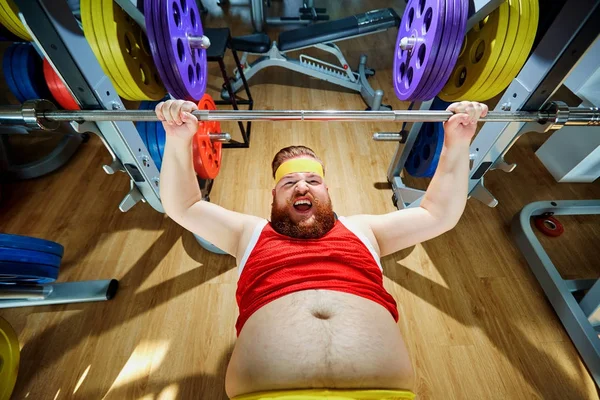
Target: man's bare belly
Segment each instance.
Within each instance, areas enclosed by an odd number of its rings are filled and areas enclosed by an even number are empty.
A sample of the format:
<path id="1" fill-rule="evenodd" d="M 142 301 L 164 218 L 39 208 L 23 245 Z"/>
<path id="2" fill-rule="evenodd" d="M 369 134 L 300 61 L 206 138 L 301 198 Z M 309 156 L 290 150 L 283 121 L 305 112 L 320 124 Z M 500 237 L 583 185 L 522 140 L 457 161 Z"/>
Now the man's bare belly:
<path id="1" fill-rule="evenodd" d="M 309 388 L 368 388 L 413 390 L 413 371 L 407 350 L 397 325 L 388 310 L 373 301 L 347 293 L 324 290 L 308 290 L 293 293 L 273 301 L 260 309 L 249 318 L 239 335 L 227 370 L 225 386 L 229 397 L 260 391 L 284 389 Z"/>

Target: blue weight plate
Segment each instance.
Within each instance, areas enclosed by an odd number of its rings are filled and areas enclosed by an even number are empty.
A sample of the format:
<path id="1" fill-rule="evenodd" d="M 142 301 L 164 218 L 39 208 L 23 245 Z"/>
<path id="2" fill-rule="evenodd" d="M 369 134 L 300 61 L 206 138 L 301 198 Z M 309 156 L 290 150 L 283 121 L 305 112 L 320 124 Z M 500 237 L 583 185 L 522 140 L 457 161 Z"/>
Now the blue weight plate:
<path id="1" fill-rule="evenodd" d="M 35 91 L 29 79 L 27 72 L 27 49 L 26 51 L 27 44 L 21 44 L 15 52 L 15 56 L 16 56 L 13 60 L 14 73 L 14 77 L 16 82 L 19 86 L 20 91 L 23 93 L 27 100 L 37 98 Z"/>
<path id="2" fill-rule="evenodd" d="M 64 253 L 64 248 L 61 244 L 51 241 L 43 239 L 20 235 L 0 233 L 0 247 L 7 248 L 30 250 L 46 253 L 62 257 Z"/>
<path id="3" fill-rule="evenodd" d="M 157 141 L 156 128 L 156 123 L 148 122 L 147 129 L 148 149 L 153 160 L 159 170 L 161 165 L 161 160 Z"/>
<path id="4" fill-rule="evenodd" d="M 39 265 L 23 263 L 0 261 L 0 284 L 31 283 L 44 284 L 54 282 L 58 277 L 59 273 L 58 269 L 43 265 Z"/>
<path id="5" fill-rule="evenodd" d="M 32 44 L 25 47 L 24 55 L 25 61 L 25 72 L 28 78 L 28 82 L 30 83 L 37 99 L 50 99 L 52 98 L 44 77 L 42 60 L 33 46 Z"/>
<path id="6" fill-rule="evenodd" d="M 15 97 L 21 103 L 25 101 L 25 97 L 20 91 L 18 86 L 13 76 L 12 58 L 14 57 L 14 53 L 18 45 L 12 44 L 14 45 L 9 46 L 4 54 L 2 63 L 3 67 L 3 74 L 4 76 L 10 91 Z"/>
<path id="7" fill-rule="evenodd" d="M 418 177 L 423 177 L 423 170 L 427 168 L 426 164 L 428 160 L 425 156 L 429 155 L 424 154 L 424 150 L 428 143 L 432 134 L 433 128 L 433 123 L 423 123 L 417 139 L 412 149 L 405 166 L 407 171 L 411 176 Z"/>
<path id="8" fill-rule="evenodd" d="M 45 265 L 59 269 L 61 262 L 61 257 L 51 254 L 30 250 L 0 247 L 0 261 L 23 263 L 27 263 L 39 265 Z"/>
<path id="9" fill-rule="evenodd" d="M 424 156 L 428 155 L 425 165 L 427 166 L 422 173 L 422 176 L 427 177 L 432 177 L 435 173 L 443 146 L 444 136 L 444 130 L 441 122 L 432 123 L 429 140 L 426 146 L 429 146 L 423 148 L 423 159 L 425 160 Z"/>
<path id="10" fill-rule="evenodd" d="M 166 142 L 166 132 L 162 124 L 162 122 L 156 122 L 157 141 L 161 160 L 161 162 L 164 156 L 164 150 Z"/>

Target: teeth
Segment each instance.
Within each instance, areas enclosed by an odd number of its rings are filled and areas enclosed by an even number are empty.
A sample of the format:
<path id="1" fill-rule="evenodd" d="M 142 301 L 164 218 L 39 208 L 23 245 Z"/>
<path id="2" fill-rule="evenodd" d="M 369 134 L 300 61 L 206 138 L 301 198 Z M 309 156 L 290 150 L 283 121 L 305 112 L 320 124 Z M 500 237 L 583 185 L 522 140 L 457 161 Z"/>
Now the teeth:
<path id="1" fill-rule="evenodd" d="M 305 204 L 306 205 L 310 205 L 308 206 L 312 205 L 310 201 L 306 200 L 299 200 L 294 203 L 294 206 Z"/>

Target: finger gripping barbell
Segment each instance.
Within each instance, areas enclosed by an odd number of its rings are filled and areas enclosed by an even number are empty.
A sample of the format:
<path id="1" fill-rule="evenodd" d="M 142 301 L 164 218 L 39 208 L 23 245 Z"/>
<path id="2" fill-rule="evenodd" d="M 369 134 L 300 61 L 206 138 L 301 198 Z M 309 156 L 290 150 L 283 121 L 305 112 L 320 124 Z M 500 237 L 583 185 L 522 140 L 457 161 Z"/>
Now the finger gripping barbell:
<path id="1" fill-rule="evenodd" d="M 429 110 L 362 111 L 337 110 L 210 110 L 201 109 L 191 112 L 201 121 L 358 121 L 431 122 L 445 122 L 455 113 L 449 111 Z M 45 100 L 26 101 L 21 107 L 0 107 L 0 124 L 22 124 L 47 130 L 57 129 L 60 122 L 70 121 L 79 122 L 118 121 L 160 121 L 153 110 L 57 110 L 52 102 Z M 551 129 L 558 129 L 564 125 L 600 126 L 600 112 L 597 107 L 581 108 L 572 108 L 561 102 L 553 102 L 540 111 L 491 111 L 479 120 L 483 122 L 537 122 L 543 124 L 552 124 Z"/>

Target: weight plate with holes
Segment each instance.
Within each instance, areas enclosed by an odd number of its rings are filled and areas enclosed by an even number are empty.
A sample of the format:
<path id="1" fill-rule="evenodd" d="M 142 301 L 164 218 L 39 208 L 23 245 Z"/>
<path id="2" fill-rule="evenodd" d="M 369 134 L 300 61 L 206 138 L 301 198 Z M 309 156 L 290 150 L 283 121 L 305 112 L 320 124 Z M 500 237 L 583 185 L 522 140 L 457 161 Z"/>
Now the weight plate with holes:
<path id="1" fill-rule="evenodd" d="M 468 10 L 467 0 L 410 0 L 407 5 L 398 31 L 393 70 L 393 82 L 396 95 L 401 100 L 428 100 L 434 96 L 445 83 L 456 60 L 458 51 L 461 47 L 466 26 L 466 14 Z M 407 42 L 411 47 L 404 50 L 400 47 L 403 41 Z"/>
<path id="2" fill-rule="evenodd" d="M 102 16 L 107 42 L 110 47 L 110 51 L 120 74 L 129 85 L 135 98 L 132 100 L 157 100 L 163 98 L 166 92 L 164 86 L 160 80 L 150 52 L 147 38 L 141 27 L 130 18 L 114 0 L 101 0 Z"/>
<path id="3" fill-rule="evenodd" d="M 534 223 L 537 229 L 541 232 L 547 236 L 554 237 L 558 237 L 564 233 L 564 227 L 556 218 L 552 216 L 541 215 L 534 217 Z"/>
<path id="4" fill-rule="evenodd" d="M 56 255 L 27 249 L 20 249 L 0 247 L 0 261 L 19 263 L 25 263 L 52 267 L 58 269 L 60 266 L 62 258 Z"/>
<path id="5" fill-rule="evenodd" d="M 0 317 L 0 400 L 9 400 L 16 384 L 20 362 L 20 347 L 17 334 L 11 325 L 4 318 Z"/>
<path id="6" fill-rule="evenodd" d="M 192 47 L 188 37 L 203 37 L 203 30 L 198 9 L 196 3 L 190 0 L 145 0 L 144 4 L 146 25 L 149 35 L 151 51 L 161 77 L 168 91 L 177 98 L 192 101 L 197 101 L 201 99 L 206 89 L 207 69 L 206 50 Z"/>
<path id="7" fill-rule="evenodd" d="M 6 261 L 0 261 L 0 285 L 5 284 L 22 284 L 26 283 L 35 284 L 43 284 L 55 282 L 59 274 L 59 269 L 51 266 L 26 263 L 22 263 Z"/>
<path id="8" fill-rule="evenodd" d="M 165 56 L 166 52 L 167 42 L 163 35 L 160 13 L 152 12 L 144 13 L 145 18 L 148 38 L 152 54 L 160 76 L 169 93 L 178 99 L 183 99 L 183 90 L 178 86 L 177 81 L 174 75 L 170 73 L 171 69 L 169 59 Z M 150 11 L 157 4 L 150 1 L 143 1 L 144 7 L 148 6 Z M 149 20 L 153 23 L 148 24 Z"/>
<path id="9" fill-rule="evenodd" d="M 539 15 L 539 7 L 538 0 L 520 0 L 520 8 L 519 25 L 514 45 L 506 64 L 496 76 L 492 76 L 488 79 L 489 85 L 482 85 L 479 91 L 474 95 L 481 101 L 491 99 L 507 88 L 520 71 L 527 59 L 534 43 L 538 27 Z"/>
<path id="10" fill-rule="evenodd" d="M 149 54 L 145 36 L 141 28 L 115 3 L 111 0 L 81 0 L 81 7 L 82 24 L 84 25 L 84 32 L 96 56 L 101 62 L 105 74 L 109 76 L 119 95 L 128 100 L 156 100 L 165 96 L 165 90 L 158 77 L 152 58 Z"/>
<path id="11" fill-rule="evenodd" d="M 193 157 L 195 170 L 198 176 L 203 179 L 214 179 L 218 174 L 220 169 L 222 157 L 222 143 L 210 141 L 210 133 L 216 134 L 221 133 L 220 123 L 216 121 L 202 121 L 198 123 L 198 129 L 193 140 Z M 216 110 L 216 106 L 211 96 L 206 93 L 198 104 L 198 110 Z"/>
<path id="12" fill-rule="evenodd" d="M 118 81 L 114 80 L 111 75 L 103 54 L 100 50 L 97 37 L 94 28 L 94 20 L 96 19 L 92 11 L 92 0 L 81 0 L 80 5 L 80 13 L 84 34 L 103 71 L 110 79 L 117 92 L 119 95 L 124 92 L 124 89 L 120 86 Z"/>
<path id="13" fill-rule="evenodd" d="M 14 77 L 14 73 L 12 65 L 14 54 L 18 46 L 17 44 L 13 44 L 7 48 L 3 56 L 2 67 L 3 65 L 3 74 L 8 87 L 10 91 L 15 97 L 19 102 L 23 103 L 26 99 L 24 94 L 20 92 L 19 86 L 16 81 Z"/>
<path id="14" fill-rule="evenodd" d="M 469 0 L 455 0 L 451 1 L 447 1 L 448 10 L 445 25 L 445 36 L 442 43 L 453 43 L 453 45 L 442 45 L 435 63 L 436 67 L 432 71 L 430 76 L 423 90 L 419 95 L 420 98 L 427 100 L 434 98 L 446 84 L 455 65 L 463 43 L 466 32 L 466 23 L 468 18 Z"/>
<path id="15" fill-rule="evenodd" d="M 33 41 L 29 33 L 25 28 L 18 16 L 19 11 L 17 6 L 13 0 L 0 0 L 0 22 L 3 25 L 14 34 L 26 41 Z"/>
<path id="16" fill-rule="evenodd" d="M 44 58 L 43 65 L 43 72 L 49 89 L 52 95 L 63 109 L 68 110 L 79 110 L 80 108 L 70 92 L 49 62 Z"/>
<path id="17" fill-rule="evenodd" d="M 478 99 L 471 97 L 480 86 L 489 84 L 486 80 L 501 56 L 504 45 L 507 40 L 509 23 L 510 7 L 510 1 L 504 1 L 489 15 L 472 28 L 466 35 L 466 46 L 459 56 L 454 70 L 447 83 L 438 95 L 442 99 L 446 101 L 458 101 L 463 100 L 478 101 Z"/>
<path id="18" fill-rule="evenodd" d="M 444 137 L 444 128 L 442 122 L 430 122 L 423 124 L 413 147 L 410 152 L 405 165 L 407 172 L 411 175 L 417 177 L 433 177 L 436 170 L 443 147 Z M 432 110 L 446 110 L 450 104 L 436 97 L 429 108 Z"/>
<path id="19" fill-rule="evenodd" d="M 58 257 L 62 258 L 64 253 L 64 246 L 55 242 L 43 239 L 20 235 L 0 233 L 0 248 L 10 248 L 15 249 L 30 250 L 57 256 Z"/>

